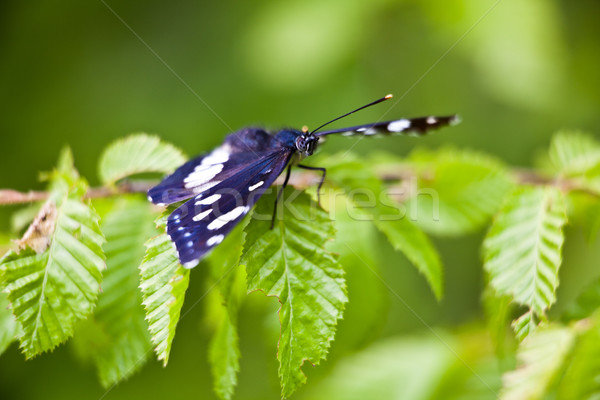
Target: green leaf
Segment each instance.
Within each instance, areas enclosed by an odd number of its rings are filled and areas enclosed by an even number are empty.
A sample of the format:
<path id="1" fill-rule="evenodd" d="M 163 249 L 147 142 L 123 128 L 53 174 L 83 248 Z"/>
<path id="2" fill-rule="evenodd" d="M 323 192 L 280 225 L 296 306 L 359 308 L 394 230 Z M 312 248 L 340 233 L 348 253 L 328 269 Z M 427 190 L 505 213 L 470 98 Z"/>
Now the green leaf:
<path id="1" fill-rule="evenodd" d="M 163 361 L 163 365 L 167 365 L 172 342 L 184 300 L 185 294 L 189 284 L 189 270 L 184 268 L 180 264 L 174 247 L 167 234 L 163 233 L 146 242 L 146 254 L 140 267 L 141 281 L 140 287 L 143 295 L 143 302 L 152 342 L 158 359 Z M 159 225 L 165 218 L 159 217 L 157 221 Z"/>
<path id="2" fill-rule="evenodd" d="M 550 146 L 549 152 L 551 160 L 557 169 L 562 173 L 568 175 L 575 175 L 582 174 L 599 165 L 600 163 L 600 143 L 596 141 L 593 137 L 577 131 L 561 131 L 553 136 Z"/>
<path id="3" fill-rule="evenodd" d="M 29 358 L 55 347 L 69 338 L 72 334 L 75 323 L 88 315 L 95 305 L 100 287 L 101 271 L 105 267 L 104 256 L 101 246 L 104 240 L 98 225 L 98 216 L 90 206 L 74 198 L 66 198 L 52 211 L 53 232 L 34 232 L 38 237 L 27 239 L 26 245 L 36 248 L 38 253 L 29 247 L 19 252 L 11 251 L 0 261 L 1 278 L 16 317 L 23 329 L 23 334 L 19 339 L 25 355 Z M 41 222 L 47 214 L 43 210 L 31 227 L 42 226 Z M 50 233 L 49 237 L 44 235 Z"/>
<path id="4" fill-rule="evenodd" d="M 17 324 L 15 318 L 11 312 L 9 302 L 6 294 L 0 291 L 0 356 L 16 338 L 17 330 Z"/>
<path id="5" fill-rule="evenodd" d="M 328 181 L 334 183 L 345 190 L 350 201 L 359 209 L 356 217 L 360 220 L 370 220 L 388 239 L 395 249 L 401 251 L 417 268 L 424 275 L 438 300 L 443 296 L 443 274 L 441 261 L 437 252 L 428 237 L 407 218 L 401 205 L 391 200 L 382 187 L 380 179 L 375 176 L 370 165 L 357 159 L 351 155 L 334 155 L 321 159 L 319 164 L 327 168 Z"/>
<path id="6" fill-rule="evenodd" d="M 239 260 L 241 255 L 243 238 L 242 226 L 238 225 L 227 237 L 223 243 L 215 248 L 209 257 L 211 273 L 212 289 L 215 285 L 219 290 L 209 290 L 208 315 L 212 326 L 214 330 L 214 334 L 209 345 L 209 359 L 214 382 L 214 390 L 220 398 L 228 400 L 232 398 L 237 381 L 237 377 L 240 367 L 239 361 L 240 357 L 239 340 L 237 329 L 237 314 L 239 305 L 247 290 L 245 282 L 246 278 L 244 269 L 240 267 Z"/>
<path id="7" fill-rule="evenodd" d="M 537 328 L 537 324 L 534 313 L 532 311 L 528 311 L 515 320 L 513 322 L 511 325 L 513 328 L 516 337 L 519 342 L 523 341 L 529 335 Z"/>
<path id="8" fill-rule="evenodd" d="M 405 218 L 396 220 L 376 220 L 375 224 L 387 237 L 390 242 L 396 250 L 400 250 L 417 268 L 425 277 L 437 299 L 440 300 L 443 296 L 443 274 L 441 261 L 437 252 L 428 237 L 411 222 Z"/>
<path id="9" fill-rule="evenodd" d="M 573 345 L 575 336 L 572 330 L 567 328 L 549 327 L 551 328 L 541 328 L 524 340 L 521 344 L 517 353 L 518 365 L 516 370 L 508 372 L 503 375 L 503 388 L 501 394 L 502 399 L 542 399 L 555 378 L 564 366 L 565 360 Z"/>
<path id="10" fill-rule="evenodd" d="M 485 239 L 483 247 L 484 259 L 484 267 L 489 274 L 491 286 L 501 295 L 510 295 L 518 303 L 528 307 L 540 315 L 555 302 L 558 283 L 558 272 L 561 262 L 561 250 L 564 239 L 563 227 L 566 222 L 565 203 L 562 193 L 557 188 L 527 187 L 520 187 L 511 194 L 493 223 Z"/>
<path id="11" fill-rule="evenodd" d="M 170 173 L 177 167 L 185 162 L 186 158 L 181 151 L 172 145 L 162 141 L 157 137 L 142 133 L 131 135 L 125 138 L 117 140 L 107 147 L 100 159 L 99 166 L 99 174 L 101 181 L 105 184 L 109 185 L 113 184 L 119 180 L 132 175 L 143 173 Z"/>
<path id="12" fill-rule="evenodd" d="M 93 335 L 77 334 L 74 340 L 82 342 L 79 346 L 88 348 L 97 368 L 100 379 L 104 387 L 108 387 L 128 377 L 139 369 L 146 361 L 152 348 L 149 337 L 139 286 L 138 267 L 144 255 L 144 242 L 156 232 L 153 221 L 154 214 L 145 200 L 133 199 L 122 199 L 117 201 L 115 207 L 103 218 L 101 226 L 107 242 L 104 246 L 107 266 L 97 307 L 92 318 L 88 322 L 87 332 L 93 329 Z"/>
<path id="13" fill-rule="evenodd" d="M 575 326 L 576 331 L 585 328 L 584 332 L 580 333 L 576 343 L 573 347 L 570 364 L 560 382 L 558 389 L 559 399 L 575 400 L 582 399 L 596 399 L 600 398 L 600 319 L 597 314 L 588 320 L 581 324 Z"/>
<path id="14" fill-rule="evenodd" d="M 49 176 L 50 197 L 18 243 L 18 249 L 9 251 L 0 261 L 0 281 L 11 305 L 12 311 L 17 320 L 20 346 L 26 357 L 30 358 L 45 351 L 51 350 L 72 336 L 75 324 L 90 314 L 96 302 L 100 288 L 101 272 L 105 267 L 102 245 L 104 238 L 98 226 L 99 217 L 91 206 L 81 200 L 87 186 L 74 167 L 72 154 L 66 147 L 60 154 L 57 167 Z"/>
<path id="15" fill-rule="evenodd" d="M 504 197 L 511 187 L 511 182 L 503 165 L 491 157 L 472 151 L 460 151 L 452 149 L 446 149 L 432 152 L 422 150 L 414 152 L 409 159 L 416 165 L 418 179 L 406 182 L 412 186 L 406 204 L 408 216 L 422 229 L 433 234 L 455 236 L 472 232 L 482 227 L 499 208 Z"/>
<path id="16" fill-rule="evenodd" d="M 279 373 L 283 397 L 288 397 L 307 380 L 300 367 L 307 361 L 315 365 L 325 358 L 347 299 L 343 271 L 335 256 L 324 249 L 324 244 L 334 236 L 334 228 L 326 212 L 319 208 L 304 192 L 295 197 L 293 189 L 287 188 L 283 197 L 294 201 L 280 205 L 283 210 L 283 218 L 276 222 L 274 229 L 270 229 L 270 220 L 264 216 L 271 215 L 275 194 L 264 196 L 258 203 L 253 214 L 253 218 L 245 229 L 246 236 L 242 261 L 246 266 L 249 291 L 260 290 L 269 296 L 277 296 L 281 304 L 280 315 L 281 333 L 277 357 L 280 363 Z"/>

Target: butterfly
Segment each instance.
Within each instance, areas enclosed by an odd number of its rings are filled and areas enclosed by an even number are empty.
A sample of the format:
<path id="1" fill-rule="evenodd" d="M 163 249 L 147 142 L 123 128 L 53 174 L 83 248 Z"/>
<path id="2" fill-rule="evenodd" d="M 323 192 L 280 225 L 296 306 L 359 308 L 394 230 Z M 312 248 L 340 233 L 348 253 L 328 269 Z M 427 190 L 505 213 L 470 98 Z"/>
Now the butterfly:
<path id="1" fill-rule="evenodd" d="M 431 130 L 458 122 L 458 116 L 435 116 L 379 122 L 340 129 L 320 131 L 325 126 L 355 112 L 389 99 L 390 94 L 330 121 L 309 132 L 308 129 L 284 129 L 272 134 L 261 128 L 248 127 L 227 136 L 223 144 L 207 154 L 195 158 L 182 165 L 172 174 L 148 191 L 148 199 L 156 205 L 165 206 L 186 200 L 168 216 L 166 227 L 167 233 L 174 244 L 181 264 L 186 268 L 193 268 L 216 246 L 223 241 L 229 232 L 243 219 L 263 193 L 271 186 L 282 172 L 286 170 L 285 178 L 277 197 L 277 201 L 288 182 L 292 165 L 320 172 L 321 178 L 317 192 L 321 189 L 326 175 L 326 169 L 299 164 L 300 160 L 313 154 L 321 138 L 328 135 L 337 134 L 344 136 L 359 135 L 370 136 L 380 134 L 407 134 L 422 135 Z"/>

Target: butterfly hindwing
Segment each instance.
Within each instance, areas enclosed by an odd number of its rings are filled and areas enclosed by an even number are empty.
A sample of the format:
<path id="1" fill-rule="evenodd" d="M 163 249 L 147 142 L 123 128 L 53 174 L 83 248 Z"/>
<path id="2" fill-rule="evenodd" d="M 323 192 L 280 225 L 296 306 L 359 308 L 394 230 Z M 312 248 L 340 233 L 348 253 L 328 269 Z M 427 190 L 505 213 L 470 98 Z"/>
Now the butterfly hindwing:
<path id="1" fill-rule="evenodd" d="M 278 148 L 272 136 L 260 128 L 246 128 L 229 135 L 225 140 L 223 144 L 207 154 L 193 159 L 185 163 L 159 184 L 148 191 L 148 199 L 158 205 L 165 205 L 184 200 L 203 192 L 239 173 L 248 165 L 257 160 L 266 157 Z"/>
<path id="2" fill-rule="evenodd" d="M 382 135 L 392 135 L 397 134 L 421 136 L 431 130 L 437 129 L 441 127 L 454 124 L 458 122 L 458 117 L 454 115 L 452 116 L 432 116 L 408 119 L 406 118 L 397 120 L 374 123 L 333 130 L 319 132 L 314 135 L 319 136 L 323 136 L 333 134 L 340 134 L 344 136 L 365 135 L 363 136 Z"/>
<path id="3" fill-rule="evenodd" d="M 273 183 L 289 162 L 292 153 L 287 149 L 280 149 L 266 156 L 260 157 L 253 162 L 247 164 L 235 174 L 202 192 L 196 195 L 178 208 L 169 217 L 167 223 L 167 232 L 175 246 L 177 250 L 180 262 L 187 268 L 192 268 L 215 246 L 220 243 L 233 228 L 242 220 L 258 199 Z"/>

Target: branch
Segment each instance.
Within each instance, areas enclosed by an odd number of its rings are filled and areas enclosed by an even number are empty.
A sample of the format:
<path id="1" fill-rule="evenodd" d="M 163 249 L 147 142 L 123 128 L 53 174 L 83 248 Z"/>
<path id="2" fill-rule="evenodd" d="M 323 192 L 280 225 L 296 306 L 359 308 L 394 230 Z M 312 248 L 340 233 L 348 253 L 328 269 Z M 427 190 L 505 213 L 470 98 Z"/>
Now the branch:
<path id="1" fill-rule="evenodd" d="M 513 177 L 517 183 L 542 186 L 547 185 L 555 186 L 564 191 L 576 191 L 585 193 L 595 197 L 600 197 L 599 194 L 582 186 L 576 181 L 564 179 L 557 179 L 543 175 L 533 170 L 527 169 L 513 169 Z M 125 182 L 113 188 L 109 187 L 97 187 L 88 189 L 85 198 L 103 198 L 134 193 L 145 193 L 157 183 L 153 181 L 138 181 L 134 182 Z M 44 201 L 49 197 L 49 192 L 43 191 L 37 191 L 21 192 L 10 189 L 0 189 L 0 206 Z M 299 189 L 304 189 L 320 183 L 320 174 L 308 171 L 297 171 L 292 173 L 289 184 Z M 408 180 L 417 178 L 415 171 L 410 168 L 399 168 L 391 171 L 388 169 L 378 172 L 380 178 L 387 182 Z M 279 177 L 275 183 L 283 184 L 283 177 Z"/>

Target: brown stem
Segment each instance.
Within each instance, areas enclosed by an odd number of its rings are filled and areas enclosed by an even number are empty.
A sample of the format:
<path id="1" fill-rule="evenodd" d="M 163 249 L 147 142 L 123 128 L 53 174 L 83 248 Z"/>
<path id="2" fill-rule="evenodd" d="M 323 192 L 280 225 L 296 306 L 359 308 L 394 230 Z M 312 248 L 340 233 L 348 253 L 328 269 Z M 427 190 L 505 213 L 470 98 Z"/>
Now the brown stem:
<path id="1" fill-rule="evenodd" d="M 596 197 L 600 197 L 598 193 L 591 191 L 572 180 L 562 179 L 557 179 L 543 175 L 535 171 L 527 169 L 513 169 L 513 176 L 516 182 L 521 184 L 540 185 L 552 185 L 558 187 L 564 191 L 577 191 L 586 193 Z M 155 182 L 140 181 L 142 182 L 128 182 L 121 184 L 114 188 L 106 187 L 96 187 L 88 189 L 85 198 L 105 198 L 130 193 L 144 193 L 153 186 Z M 46 200 L 50 194 L 45 191 L 37 191 L 21 192 L 10 189 L 0 189 L 0 205 L 7 205 L 28 203 Z M 309 187 L 319 182 L 319 175 L 309 171 L 297 171 L 291 174 L 289 183 L 293 186 L 300 189 Z M 379 174 L 381 179 L 387 181 L 399 181 L 416 178 L 415 171 L 409 168 L 400 168 L 394 171 L 387 169 Z M 275 182 L 280 184 L 281 177 Z"/>

